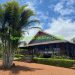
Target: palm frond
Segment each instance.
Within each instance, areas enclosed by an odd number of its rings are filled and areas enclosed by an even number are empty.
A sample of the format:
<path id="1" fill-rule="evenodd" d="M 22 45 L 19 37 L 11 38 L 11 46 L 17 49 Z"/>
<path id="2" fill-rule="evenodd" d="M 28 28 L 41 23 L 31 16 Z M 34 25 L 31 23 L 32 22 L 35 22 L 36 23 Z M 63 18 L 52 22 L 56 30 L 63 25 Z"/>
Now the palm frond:
<path id="1" fill-rule="evenodd" d="M 38 30 L 42 31 L 42 28 L 38 27 L 31 27 L 28 29 L 40 29 Z"/>
<path id="2" fill-rule="evenodd" d="M 27 23 L 28 25 L 32 23 L 39 23 L 40 25 L 40 21 L 36 19 L 34 20 L 32 20 Z"/>

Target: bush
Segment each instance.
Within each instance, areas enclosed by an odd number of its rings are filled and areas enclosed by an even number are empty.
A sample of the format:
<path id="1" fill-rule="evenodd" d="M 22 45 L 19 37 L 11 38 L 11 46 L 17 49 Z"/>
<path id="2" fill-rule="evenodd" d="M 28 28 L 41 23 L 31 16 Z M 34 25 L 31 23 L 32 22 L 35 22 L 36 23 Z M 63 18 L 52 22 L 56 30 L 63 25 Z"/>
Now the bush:
<path id="1" fill-rule="evenodd" d="M 0 58 L 2 58 L 2 54 L 0 52 Z"/>
<path id="2" fill-rule="evenodd" d="M 43 58 L 43 54 L 41 54 L 37 57 L 42 58 Z"/>
<path id="3" fill-rule="evenodd" d="M 14 60 L 27 60 L 31 59 L 32 56 L 30 55 L 25 55 L 19 54 L 15 54 L 15 56 Z"/>
<path id="4" fill-rule="evenodd" d="M 24 57 L 24 55 L 19 54 L 15 54 L 14 60 L 22 60 Z"/>
<path id="5" fill-rule="evenodd" d="M 61 59 L 72 59 L 70 57 L 65 55 L 61 56 L 57 56 L 55 55 L 50 58 Z"/>
<path id="6" fill-rule="evenodd" d="M 34 61 L 38 63 L 49 65 L 55 66 L 66 67 L 67 68 L 72 67 L 75 62 L 75 60 L 63 59 L 59 59 L 47 58 L 34 58 Z"/>
<path id="7" fill-rule="evenodd" d="M 15 54 L 16 59 L 17 58 L 25 56 L 20 54 Z"/>

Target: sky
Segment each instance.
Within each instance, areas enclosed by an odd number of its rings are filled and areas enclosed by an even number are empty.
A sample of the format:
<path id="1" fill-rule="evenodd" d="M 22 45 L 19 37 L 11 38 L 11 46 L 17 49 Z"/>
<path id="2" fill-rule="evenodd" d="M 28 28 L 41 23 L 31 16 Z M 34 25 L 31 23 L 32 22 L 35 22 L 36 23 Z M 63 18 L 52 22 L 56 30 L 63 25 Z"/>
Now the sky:
<path id="1" fill-rule="evenodd" d="M 75 0 L 17 0 L 21 6 L 22 5 L 27 4 L 29 8 L 31 8 L 36 14 L 35 18 L 39 20 L 40 20 L 40 24 L 36 24 L 35 26 L 41 27 L 43 31 L 48 32 L 46 33 L 52 34 L 57 36 L 62 37 L 65 39 L 70 40 L 74 37 L 75 37 Z M 36 34 L 38 30 L 32 29 L 33 30 L 28 30 L 29 34 L 28 36 L 33 36 L 33 34 Z M 11 1 L 9 0 L 0 0 L 0 3 L 6 3 L 7 1 Z"/>

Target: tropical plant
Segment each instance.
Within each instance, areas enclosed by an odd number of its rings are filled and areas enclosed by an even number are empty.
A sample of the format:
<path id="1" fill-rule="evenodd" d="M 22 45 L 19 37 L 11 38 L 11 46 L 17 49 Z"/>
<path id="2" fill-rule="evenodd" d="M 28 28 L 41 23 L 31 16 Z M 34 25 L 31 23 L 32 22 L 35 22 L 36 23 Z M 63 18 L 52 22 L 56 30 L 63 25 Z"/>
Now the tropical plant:
<path id="1" fill-rule="evenodd" d="M 17 48 L 19 44 L 19 41 L 22 35 L 22 33 L 24 29 L 25 28 L 31 25 L 33 24 L 31 23 L 38 22 L 38 20 L 34 20 L 33 18 L 33 20 L 29 20 L 29 19 L 31 16 L 35 16 L 34 12 L 30 9 L 26 6 L 28 5 L 21 6 L 17 3 L 19 2 L 13 1 L 9 2 L 8 2 L 3 5 L 0 5 L 0 36 L 3 46 L 2 44 L 3 48 L 3 66 L 7 68 L 10 68 L 11 67 L 13 63 L 14 53 Z M 14 39 L 15 38 L 17 39 Z"/>

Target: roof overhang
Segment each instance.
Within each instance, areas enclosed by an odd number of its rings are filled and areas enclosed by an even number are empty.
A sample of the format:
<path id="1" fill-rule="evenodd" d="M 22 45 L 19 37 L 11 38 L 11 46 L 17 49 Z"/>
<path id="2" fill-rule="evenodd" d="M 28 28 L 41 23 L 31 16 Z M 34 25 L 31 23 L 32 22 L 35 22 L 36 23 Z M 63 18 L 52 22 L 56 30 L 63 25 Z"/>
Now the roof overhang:
<path id="1" fill-rule="evenodd" d="M 43 42 L 40 43 L 30 44 L 23 47 L 29 47 L 42 45 L 52 44 L 61 43 L 67 43 L 69 41 L 61 41 L 57 40 L 55 41 L 45 42 L 41 43 Z"/>

